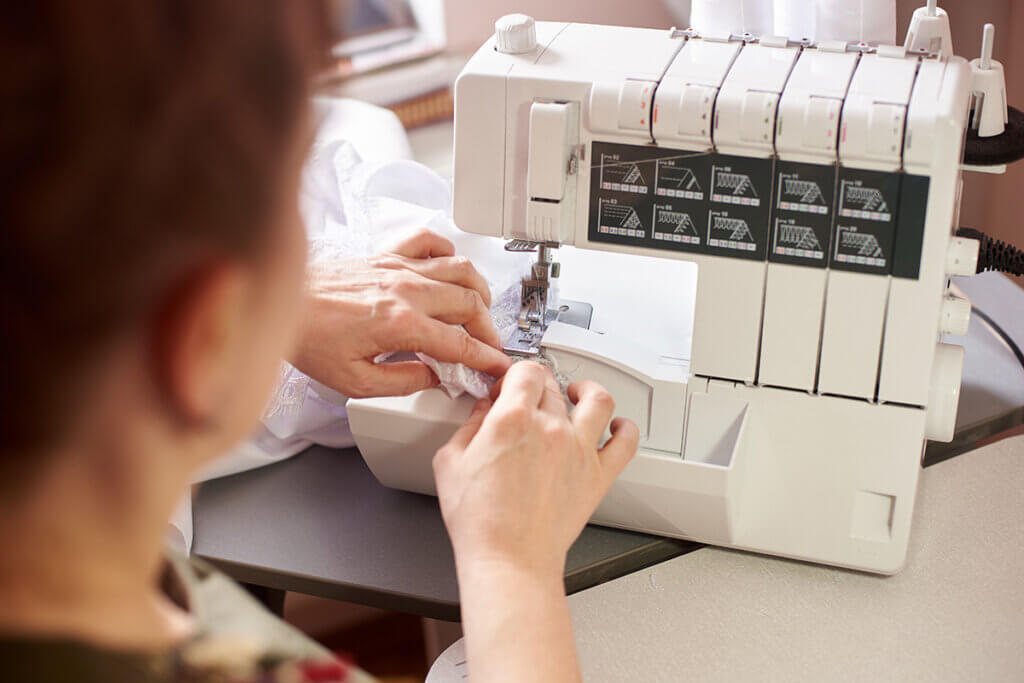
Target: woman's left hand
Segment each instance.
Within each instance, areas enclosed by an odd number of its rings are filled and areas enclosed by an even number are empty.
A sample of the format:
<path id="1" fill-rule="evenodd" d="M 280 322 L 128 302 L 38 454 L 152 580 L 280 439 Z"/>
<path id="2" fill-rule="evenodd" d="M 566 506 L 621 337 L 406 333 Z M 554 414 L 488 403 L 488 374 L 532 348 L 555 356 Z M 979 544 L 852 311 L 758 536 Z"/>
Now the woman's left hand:
<path id="1" fill-rule="evenodd" d="M 318 264 L 310 267 L 310 282 L 298 348 L 291 361 L 300 371 L 350 398 L 405 395 L 438 385 L 437 377 L 423 362 L 411 361 L 377 364 L 373 360 L 383 353 L 407 351 L 424 353 L 440 361 L 460 363 L 500 378 L 512 363 L 503 352 L 489 312 L 490 292 L 486 281 L 466 258 L 456 256 L 452 242 L 424 229 L 380 255 Z"/>

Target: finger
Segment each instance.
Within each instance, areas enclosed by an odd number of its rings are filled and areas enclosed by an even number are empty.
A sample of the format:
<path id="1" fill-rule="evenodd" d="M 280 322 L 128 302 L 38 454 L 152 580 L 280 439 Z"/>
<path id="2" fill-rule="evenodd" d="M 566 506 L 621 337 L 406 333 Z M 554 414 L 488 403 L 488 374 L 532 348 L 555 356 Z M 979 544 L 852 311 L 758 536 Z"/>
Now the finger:
<path id="1" fill-rule="evenodd" d="M 569 385 L 568 392 L 569 397 L 576 405 L 572 412 L 571 419 L 578 433 L 587 445 L 595 448 L 599 444 L 605 429 L 614 414 L 615 405 L 613 399 L 604 387 L 594 381 L 583 381 Z"/>
<path id="2" fill-rule="evenodd" d="M 451 325 L 462 325 L 475 338 L 497 349 L 501 349 L 501 342 L 488 309 L 475 290 L 469 289 L 456 285 L 424 278 L 418 278 L 422 287 L 411 287 L 403 295 L 416 310 L 432 318 Z"/>
<path id="3" fill-rule="evenodd" d="M 490 399 L 481 399 L 476 402 L 470 415 L 467 420 L 455 433 L 449 440 L 447 445 L 462 451 L 466 449 L 479 430 L 492 405 Z"/>
<path id="4" fill-rule="evenodd" d="M 638 427 L 634 422 L 625 418 L 615 418 L 611 423 L 611 438 L 598 453 L 605 479 L 606 488 L 610 486 L 623 470 L 636 453 L 640 436 Z"/>
<path id="5" fill-rule="evenodd" d="M 460 286 L 477 292 L 487 307 L 491 306 L 491 295 L 490 288 L 485 278 L 481 275 L 467 258 L 457 256 L 453 257 L 422 259 L 403 259 L 400 264 L 427 278 Z"/>
<path id="6" fill-rule="evenodd" d="M 419 352 L 424 353 L 441 362 L 460 363 L 495 377 L 501 377 L 512 364 L 511 359 L 498 349 L 475 338 L 463 328 L 423 316 L 406 330 L 402 330 L 396 344 L 389 344 L 392 348 L 387 349 Z"/>
<path id="7" fill-rule="evenodd" d="M 497 380 L 492 386 L 489 392 L 489 396 L 492 401 L 496 400 L 501 393 L 505 377 L 504 375 L 497 378 Z M 518 362 L 513 360 L 512 366 Z M 532 363 L 536 361 L 528 361 Z M 520 358 L 521 362 L 524 359 Z"/>
<path id="8" fill-rule="evenodd" d="M 454 245 L 447 239 L 426 229 L 422 229 L 403 239 L 388 250 L 392 253 L 412 259 L 425 259 L 435 257 L 450 257 L 455 255 Z"/>
<path id="9" fill-rule="evenodd" d="M 368 367 L 364 369 L 365 386 L 371 388 L 363 396 L 354 396 L 350 398 L 363 398 L 373 396 L 406 396 L 427 389 L 438 386 L 440 382 L 436 374 L 424 363 L 417 361 L 404 361 L 400 362 L 375 364 L 367 361 Z"/>
<path id="10" fill-rule="evenodd" d="M 531 408 L 539 407 L 545 391 L 546 380 L 550 373 L 546 367 L 531 361 L 525 361 L 514 364 L 505 374 L 501 381 L 501 390 L 494 403 L 496 407 L 516 407 L 525 405 Z"/>
<path id="11" fill-rule="evenodd" d="M 504 375 L 499 378 L 491 388 L 489 394 L 489 398 L 493 401 L 497 399 L 501 392 L 505 376 Z"/>
<path id="12" fill-rule="evenodd" d="M 565 399 L 559 386 L 552 373 L 548 372 L 540 405 L 541 411 L 565 419 L 567 416 L 567 407 Z"/>

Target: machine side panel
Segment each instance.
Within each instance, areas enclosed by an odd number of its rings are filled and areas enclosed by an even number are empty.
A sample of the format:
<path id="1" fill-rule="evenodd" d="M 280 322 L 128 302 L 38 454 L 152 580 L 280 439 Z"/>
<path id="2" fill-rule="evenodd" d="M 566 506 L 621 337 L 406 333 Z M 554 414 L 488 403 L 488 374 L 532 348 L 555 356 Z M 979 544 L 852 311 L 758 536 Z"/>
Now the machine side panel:
<path id="1" fill-rule="evenodd" d="M 907 109 L 919 63 L 917 59 L 871 54 L 860 58 L 843 105 L 834 222 L 820 359 L 818 392 L 874 400 L 877 392 L 880 354 L 891 278 L 900 195 L 903 141 Z"/>
<path id="2" fill-rule="evenodd" d="M 875 275 L 833 270 L 829 275 L 819 371 L 818 389 L 819 393 L 870 399 L 875 397 L 879 358 L 890 278 Z"/>
<path id="3" fill-rule="evenodd" d="M 908 248 L 907 265 L 896 263 L 889 302 L 879 388 L 879 400 L 918 405 L 927 405 L 938 332 L 937 327 L 946 280 L 945 257 L 956 212 L 958 172 L 969 94 L 969 67 L 963 60 L 955 58 L 947 63 L 929 61 L 922 64 L 908 111 L 908 131 L 904 156 L 907 172 L 931 178 L 925 197 L 916 197 L 918 203 L 926 201 L 925 223 L 920 226 L 920 216 L 908 216 L 898 227 L 898 232 L 923 228 L 923 243 L 917 244 L 916 263 L 913 259 L 913 243 Z M 901 215 L 907 215 L 902 203 L 909 201 L 906 189 L 901 204 Z"/>
<path id="4" fill-rule="evenodd" d="M 761 361 L 758 379 L 759 384 L 812 391 L 816 377 L 823 305 L 825 294 L 826 270 L 770 262 L 768 266 L 767 289 L 762 336 Z"/>
<path id="5" fill-rule="evenodd" d="M 780 100 L 775 144 L 779 157 L 776 170 L 759 378 L 760 384 L 810 391 L 814 389 L 817 376 L 824 301 L 833 232 L 839 122 L 842 104 L 858 59 L 858 55 L 812 49 L 801 52 Z"/>
<path id="6" fill-rule="evenodd" d="M 789 162 L 780 160 L 776 165 L 776 173 L 762 337 L 759 383 L 802 390 L 813 390 L 816 380 L 825 291 L 832 236 L 834 194 L 836 169 L 834 165 Z"/>
<path id="7" fill-rule="evenodd" d="M 505 175 L 505 78 L 504 74 L 464 73 L 458 80 L 455 87 L 455 118 L 458 131 L 454 151 L 454 176 L 464 180 L 453 188 L 453 215 L 456 223 L 463 231 L 501 237 L 503 228 L 500 218 L 503 214 Z"/>
<path id="8" fill-rule="evenodd" d="M 691 363 L 691 369 L 694 374 L 751 383 L 755 380 L 760 339 L 766 264 L 762 261 L 710 257 L 701 263 L 698 276 Z"/>

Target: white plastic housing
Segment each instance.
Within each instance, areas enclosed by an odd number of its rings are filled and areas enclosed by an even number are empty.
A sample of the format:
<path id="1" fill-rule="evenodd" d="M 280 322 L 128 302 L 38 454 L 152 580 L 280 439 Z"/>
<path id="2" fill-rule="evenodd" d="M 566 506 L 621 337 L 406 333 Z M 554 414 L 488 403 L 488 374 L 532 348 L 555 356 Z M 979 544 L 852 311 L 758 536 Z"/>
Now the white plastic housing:
<path id="1" fill-rule="evenodd" d="M 760 358 L 759 381 L 766 385 L 813 391 L 817 382 L 822 324 L 828 270 L 821 268 L 810 268 L 794 264 L 769 262 L 767 274 Z M 823 165 L 835 165 L 838 151 L 840 115 L 847 90 L 859 57 L 857 53 L 819 48 L 802 52 L 791 73 L 780 101 L 775 146 L 780 160 Z M 772 225 L 774 231 L 782 229 L 779 225 Z"/>
<path id="2" fill-rule="evenodd" d="M 908 105 L 918 66 L 918 59 L 902 56 L 898 53 L 864 55 L 859 62 L 844 102 L 840 146 L 840 155 L 842 160 L 861 167 L 882 170 L 898 170 L 901 166 L 904 132 Z"/>
<path id="3" fill-rule="evenodd" d="M 852 52 L 837 52 L 815 49 L 802 52 L 789 78 L 783 95 L 780 101 L 775 148 L 778 153 L 788 159 L 824 163 L 835 162 L 839 143 L 840 119 L 844 100 L 860 55 Z"/>
<path id="4" fill-rule="evenodd" d="M 976 59 L 971 61 L 972 76 L 971 81 L 971 91 L 975 93 L 977 105 L 980 109 L 972 123 L 976 127 L 979 137 L 992 137 L 1004 133 L 1008 118 L 1005 79 L 1003 65 L 993 59 L 983 66 L 983 59 Z"/>
<path id="5" fill-rule="evenodd" d="M 663 144 L 677 146 L 683 149 L 705 150 L 713 147 L 711 136 L 715 103 L 722 83 L 741 48 L 741 43 L 707 40 L 692 40 L 687 42 L 677 57 L 672 63 L 658 87 L 655 102 L 653 133 L 655 138 Z"/>
<path id="6" fill-rule="evenodd" d="M 971 68 L 962 58 L 908 54 L 904 47 L 882 46 L 867 54 L 839 42 L 804 48 L 772 36 L 754 42 L 676 32 L 539 22 L 535 49 L 506 55 L 492 38 L 470 61 L 456 84 L 454 219 L 464 231 L 504 238 L 549 239 L 581 248 L 688 261 L 698 266 L 692 347 L 686 364 L 684 338 L 677 352 L 664 357 L 626 340 L 612 322 L 599 333 L 554 323 L 541 344 L 570 380 L 597 379 L 616 397 L 618 412 L 638 422 L 642 436 L 639 453 L 613 486 L 592 519 L 602 524 L 883 573 L 899 571 L 904 559 L 925 438 L 950 439 L 955 418 L 963 350 L 935 344 L 940 330 L 962 331 L 967 303 L 944 303 L 947 273 L 974 272 L 978 243 L 950 238 L 959 200 L 961 158 L 971 94 Z M 350 422 L 362 453 L 378 478 L 387 485 L 432 493 L 431 457 L 468 414 L 472 403 L 433 390 L 410 397 L 349 402 Z M 612 298 L 654 297 L 664 307 L 688 305 L 678 291 L 636 286 L 628 268 L 597 276 L 615 279 Z M 612 308 L 608 301 L 594 300 L 595 312 Z"/>
<path id="7" fill-rule="evenodd" d="M 995 36 L 995 28 L 993 24 L 986 24 L 983 29 L 982 52 L 981 57 L 971 61 L 971 88 L 974 101 L 974 110 L 970 126 L 978 133 L 979 137 L 990 137 L 1002 134 L 1008 121 L 1008 115 L 1005 80 L 1002 64 L 992 59 Z"/>
<path id="8" fill-rule="evenodd" d="M 909 50 L 923 50 L 927 52 L 940 54 L 945 57 L 952 56 L 953 50 L 949 20 L 946 11 L 938 7 L 934 7 L 935 3 L 931 0 L 930 6 L 920 7 L 914 11 L 905 40 L 905 47 Z"/>
<path id="9" fill-rule="evenodd" d="M 734 62 L 718 96 L 714 125 L 714 138 L 716 146 L 720 151 L 755 156 L 769 156 L 774 150 L 774 137 L 776 114 L 781 93 L 799 52 L 796 47 L 771 47 L 759 44 L 751 44 L 744 47 Z"/>

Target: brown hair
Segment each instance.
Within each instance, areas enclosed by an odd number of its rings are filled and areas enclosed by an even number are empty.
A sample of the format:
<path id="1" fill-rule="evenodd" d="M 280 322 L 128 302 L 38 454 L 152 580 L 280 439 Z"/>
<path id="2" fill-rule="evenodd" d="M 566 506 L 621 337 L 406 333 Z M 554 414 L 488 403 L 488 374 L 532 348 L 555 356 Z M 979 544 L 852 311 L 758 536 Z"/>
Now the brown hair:
<path id="1" fill-rule="evenodd" d="M 36 0 L 6 3 L 0 15 L 0 293 L 0 453 L 41 449 L 56 436 L 83 397 L 71 389 L 112 336 L 144 314 L 191 253 L 247 254 L 260 246 L 267 232 L 268 216 L 306 111 L 311 77 L 321 63 L 327 42 L 323 4 L 307 0 Z"/>

